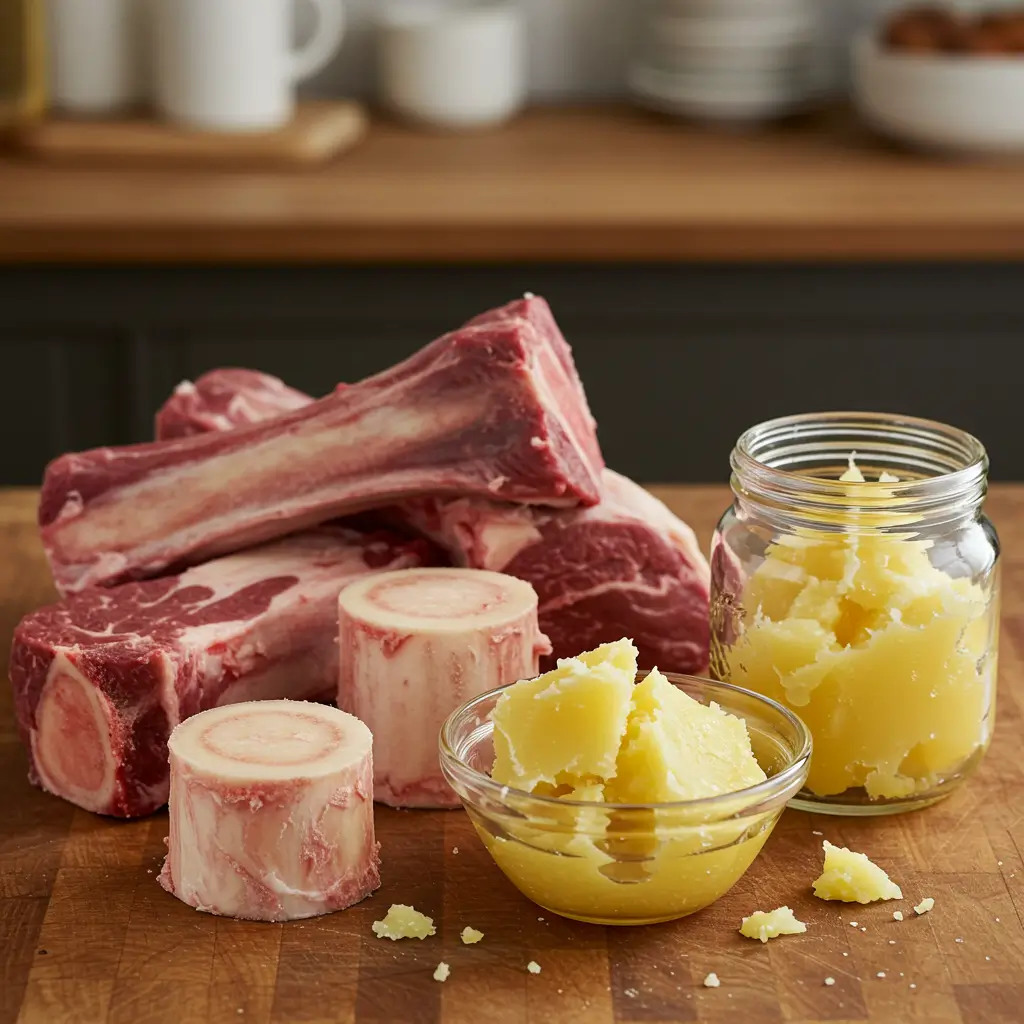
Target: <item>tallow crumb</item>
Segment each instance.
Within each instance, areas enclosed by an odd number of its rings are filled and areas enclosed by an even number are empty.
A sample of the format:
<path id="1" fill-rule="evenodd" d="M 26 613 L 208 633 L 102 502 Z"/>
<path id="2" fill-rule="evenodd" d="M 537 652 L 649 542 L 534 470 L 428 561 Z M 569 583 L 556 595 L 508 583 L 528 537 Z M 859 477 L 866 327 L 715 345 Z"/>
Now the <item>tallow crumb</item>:
<path id="1" fill-rule="evenodd" d="M 703 982 L 704 987 L 711 988 L 719 988 L 721 983 L 717 975 L 713 972 L 710 972 L 705 978 Z"/>
<path id="2" fill-rule="evenodd" d="M 740 934 L 748 938 L 757 939 L 764 943 L 777 936 L 803 933 L 807 931 L 805 923 L 798 921 L 789 906 L 783 906 L 769 912 L 756 911 L 751 915 L 742 919 Z"/>
<path id="3" fill-rule="evenodd" d="M 917 915 L 922 915 L 932 910 L 935 904 L 935 900 L 930 897 L 922 899 L 921 903 L 915 906 L 914 910 Z"/>
<path id="4" fill-rule="evenodd" d="M 469 926 L 466 926 L 461 933 L 461 939 L 464 944 L 474 944 L 480 941 L 484 937 L 484 933 Z"/>
<path id="5" fill-rule="evenodd" d="M 409 938 L 424 939 L 435 934 L 435 927 L 431 918 L 417 911 L 411 906 L 399 904 L 392 904 L 385 918 L 372 923 L 372 930 L 378 938 L 394 940 Z"/>
<path id="6" fill-rule="evenodd" d="M 902 911 L 898 910 L 893 912 L 893 919 L 897 921 L 903 921 L 904 917 Z"/>
<path id="7" fill-rule="evenodd" d="M 450 972 L 450 967 L 448 963 L 441 961 L 433 973 L 434 980 L 440 982 L 444 982 L 448 979 Z"/>
<path id="8" fill-rule="evenodd" d="M 830 976 L 824 979 L 824 984 L 830 987 L 835 985 L 836 981 L 834 977 Z"/>
<path id="9" fill-rule="evenodd" d="M 535 961 L 530 961 L 527 965 L 528 972 L 535 975 L 541 973 L 541 966 Z"/>

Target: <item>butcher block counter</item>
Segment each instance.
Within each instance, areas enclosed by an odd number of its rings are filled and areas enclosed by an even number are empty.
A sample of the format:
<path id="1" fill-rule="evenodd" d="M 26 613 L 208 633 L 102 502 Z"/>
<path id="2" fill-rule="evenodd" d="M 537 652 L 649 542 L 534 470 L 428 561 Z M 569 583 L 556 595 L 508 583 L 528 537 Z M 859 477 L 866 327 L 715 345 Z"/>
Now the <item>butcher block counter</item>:
<path id="1" fill-rule="evenodd" d="M 501 130 L 466 136 L 424 133 L 383 121 L 374 123 L 365 142 L 322 170 L 297 172 L 50 166 L 8 156 L 0 159 L 0 261 L 10 263 L 406 263 L 725 260 L 929 260 L 1018 259 L 1024 256 L 1024 201 L 1019 162 L 953 162 L 897 150 L 876 140 L 845 110 L 825 111 L 765 130 L 734 133 L 681 124 L 625 107 L 533 110 Z"/>
<path id="2" fill-rule="evenodd" d="M 164 892 L 155 881 L 164 850 L 166 814 L 128 823 L 98 818 L 30 787 L 6 687 L 0 705 L 0 1024 L 114 1024 L 417 1022 L 516 1024 L 523 1022 L 743 1021 L 1004 1022 L 1024 1020 L 1024 555 L 1024 486 L 996 487 L 988 505 L 1006 550 L 999 718 L 994 743 L 978 774 L 948 800 L 920 813 L 860 821 L 787 812 L 748 875 L 716 905 L 686 920 L 644 928 L 604 928 L 559 920 L 526 901 L 494 867 L 462 812 L 377 812 L 377 831 L 383 847 L 383 886 L 372 898 L 334 916 L 283 925 L 242 923 L 197 913 Z M 34 526 L 34 492 L 0 494 L 0 630 L 6 644 L 18 617 L 53 596 Z M 894 904 L 852 905 L 820 902 L 809 891 L 820 868 L 822 836 L 871 855 L 902 885 L 904 922 L 893 921 Z M 665 487 L 657 493 L 694 525 L 705 545 L 728 496 L 726 489 Z M 807 933 L 761 945 L 736 934 L 742 915 L 786 903 L 809 925 Z M 378 940 L 370 928 L 392 902 L 411 904 L 434 917 L 439 934 L 423 942 Z M 458 935 L 467 924 L 486 934 L 478 945 L 463 946 Z M 909 908 L 929 895 L 936 901 L 933 912 L 918 918 Z M 441 959 L 452 965 L 446 984 L 431 979 Z M 701 984 L 710 971 L 722 980 L 717 990 Z"/>

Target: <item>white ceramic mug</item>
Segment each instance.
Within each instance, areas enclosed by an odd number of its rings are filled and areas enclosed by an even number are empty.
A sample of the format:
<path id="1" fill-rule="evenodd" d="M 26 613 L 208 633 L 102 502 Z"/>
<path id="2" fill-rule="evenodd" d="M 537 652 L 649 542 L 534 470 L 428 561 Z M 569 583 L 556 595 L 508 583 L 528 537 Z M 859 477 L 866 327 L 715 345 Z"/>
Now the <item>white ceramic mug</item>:
<path id="1" fill-rule="evenodd" d="M 103 115 L 118 112 L 143 100 L 148 92 L 145 71 L 145 0 L 48 0 L 46 9 L 48 40 L 49 88 L 51 103 L 60 110 L 76 115 Z"/>
<path id="2" fill-rule="evenodd" d="M 523 12 L 517 0 L 391 0 L 380 17 L 380 66 L 382 99 L 394 109 L 415 121 L 455 129 L 488 126 L 504 121 L 518 110 L 524 100 L 526 69 Z"/>
<path id="3" fill-rule="evenodd" d="M 304 0 L 316 10 L 317 22 L 310 40 L 297 51 L 291 47 L 295 0 L 152 0 L 154 15 L 157 105 L 165 117 L 190 127 L 223 131 L 271 130 L 284 124 L 293 116 L 296 83 L 320 70 L 336 52 L 345 31 L 344 0 Z"/>

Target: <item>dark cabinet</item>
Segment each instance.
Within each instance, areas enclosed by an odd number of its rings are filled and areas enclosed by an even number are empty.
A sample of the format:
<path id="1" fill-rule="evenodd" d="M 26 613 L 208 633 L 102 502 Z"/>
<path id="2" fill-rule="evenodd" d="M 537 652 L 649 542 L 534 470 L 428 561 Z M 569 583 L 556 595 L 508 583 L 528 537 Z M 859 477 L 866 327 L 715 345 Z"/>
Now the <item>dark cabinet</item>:
<path id="1" fill-rule="evenodd" d="M 1024 266 L 737 266 L 389 268 L 9 268 L 0 270 L 0 345 L 6 396 L 0 407 L 0 484 L 37 484 L 46 460 L 64 450 L 148 439 L 155 410 L 178 381 L 222 364 L 263 368 L 312 393 L 326 393 L 339 380 L 356 380 L 401 359 L 434 336 L 528 289 L 548 297 L 571 343 L 596 416 L 608 463 L 644 481 L 724 481 L 731 442 L 742 428 L 759 419 L 790 412 L 840 408 L 886 409 L 945 419 L 977 433 L 989 447 L 996 479 L 1024 479 L 1024 440 L 1018 427 L 1019 380 L 1024 364 L 1018 339 L 1024 332 Z"/>

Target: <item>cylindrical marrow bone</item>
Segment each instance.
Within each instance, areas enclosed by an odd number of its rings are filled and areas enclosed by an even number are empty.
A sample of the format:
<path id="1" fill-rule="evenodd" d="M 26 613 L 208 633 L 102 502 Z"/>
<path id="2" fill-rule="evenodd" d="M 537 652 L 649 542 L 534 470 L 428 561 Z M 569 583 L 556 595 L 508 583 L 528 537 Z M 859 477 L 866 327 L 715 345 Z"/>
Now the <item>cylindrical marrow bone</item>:
<path id="1" fill-rule="evenodd" d="M 166 890 L 200 911 L 250 920 L 281 921 L 310 917 L 349 907 L 379 887 L 378 848 L 374 834 L 372 795 L 372 735 L 363 722 L 330 706 L 279 699 L 218 707 L 190 718 L 172 732 L 169 742 L 171 775 L 168 852 L 159 880 Z"/>
<path id="2" fill-rule="evenodd" d="M 458 799 L 440 774 L 437 735 L 446 717 L 464 701 L 487 690 L 538 674 L 538 659 L 551 649 L 537 622 L 537 595 L 528 583 L 497 572 L 448 568 L 398 571 L 378 575 L 366 585 L 358 581 L 343 590 L 339 598 L 339 707 L 366 722 L 375 736 L 374 799 L 398 807 L 457 807 Z"/>

